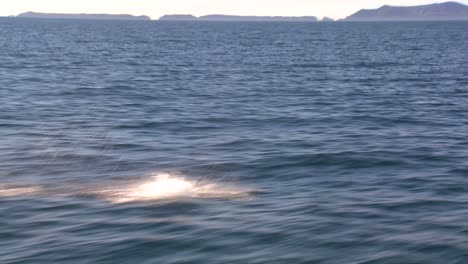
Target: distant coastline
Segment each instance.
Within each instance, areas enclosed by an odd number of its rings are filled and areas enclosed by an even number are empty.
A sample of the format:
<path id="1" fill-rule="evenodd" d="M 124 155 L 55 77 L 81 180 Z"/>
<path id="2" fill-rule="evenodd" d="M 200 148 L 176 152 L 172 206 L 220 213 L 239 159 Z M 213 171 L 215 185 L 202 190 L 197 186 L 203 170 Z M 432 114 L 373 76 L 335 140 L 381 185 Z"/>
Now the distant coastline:
<path id="1" fill-rule="evenodd" d="M 429 21 L 468 20 L 468 6 L 455 2 L 446 2 L 444 3 L 414 6 L 393 6 L 385 5 L 377 9 L 362 9 L 342 20 L 344 21 L 362 21 L 366 22 L 391 21 Z"/>
<path id="2" fill-rule="evenodd" d="M 393 6 L 385 5 L 376 9 L 363 9 L 345 18 L 336 21 L 355 22 L 403 21 L 464 21 L 468 20 L 468 6 L 457 2 L 445 2 L 445 3 L 411 6 Z M 199 17 L 189 14 L 173 14 L 166 15 L 154 20 L 163 21 L 236 21 L 240 22 L 247 21 L 272 22 L 331 22 L 336 20 L 326 17 L 320 19 L 315 16 L 249 16 L 233 15 L 215 14 L 200 16 Z M 106 20 L 129 20 L 150 21 L 151 17 L 144 15 L 138 16 L 127 14 L 76 14 L 54 13 L 26 12 L 18 15 L 8 17 L 27 18 L 71 19 Z"/>
<path id="3" fill-rule="evenodd" d="M 273 22 L 315 22 L 319 21 L 317 17 L 313 16 L 301 16 L 297 17 L 287 16 L 248 16 L 226 15 L 221 15 L 217 14 L 211 15 L 207 15 L 198 17 L 191 15 L 179 15 L 165 15 L 158 19 L 161 21 L 250 21 Z"/>
<path id="4" fill-rule="evenodd" d="M 137 16 L 126 14 L 72 14 L 50 13 L 25 12 L 27 13 L 22 13 L 15 17 L 22 18 L 38 18 L 61 19 L 77 19 L 98 20 L 136 20 L 147 21 L 151 20 L 149 16 Z"/>

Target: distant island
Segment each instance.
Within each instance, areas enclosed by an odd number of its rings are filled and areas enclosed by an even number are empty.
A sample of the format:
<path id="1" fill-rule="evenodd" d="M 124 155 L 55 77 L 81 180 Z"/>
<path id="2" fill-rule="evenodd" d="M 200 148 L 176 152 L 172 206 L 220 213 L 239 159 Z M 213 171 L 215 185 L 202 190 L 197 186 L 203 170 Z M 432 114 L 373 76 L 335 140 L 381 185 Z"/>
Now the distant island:
<path id="1" fill-rule="evenodd" d="M 225 15 L 208 15 L 204 16 L 196 17 L 192 15 L 165 15 L 158 20 L 163 21 L 250 21 L 273 22 L 316 22 L 318 21 L 317 17 L 313 16 L 289 17 L 291 16 L 247 16 Z"/>
<path id="2" fill-rule="evenodd" d="M 198 19 L 198 18 L 192 15 L 185 15 L 181 14 L 179 15 L 165 15 L 159 18 L 159 20 L 163 20 L 180 21 L 193 21 Z"/>
<path id="3" fill-rule="evenodd" d="M 324 17 L 324 19 L 323 17 L 321 21 L 324 22 L 332 22 L 336 21 L 333 19 L 328 17 Z"/>
<path id="4" fill-rule="evenodd" d="M 363 9 L 339 21 L 435 21 L 441 21 L 468 20 L 468 6 L 455 2 L 447 2 L 443 3 L 413 6 L 393 6 L 385 5 L 376 9 Z M 319 20 L 316 16 L 252 16 L 230 15 L 215 14 L 211 15 L 206 15 L 198 17 L 190 14 L 175 14 L 173 15 L 165 15 L 159 18 L 159 21 L 235 21 L 239 22 L 246 21 L 273 22 L 328 22 L 335 21 L 331 18 L 325 17 Z M 15 17 L 22 18 L 35 18 L 70 19 L 117 20 L 138 20 L 147 21 L 152 19 L 148 16 L 137 16 L 126 14 L 73 14 L 51 13 L 25 12 Z"/>
<path id="5" fill-rule="evenodd" d="M 15 17 L 24 18 L 39 18 L 62 19 L 77 19 L 100 20 L 144 20 L 142 21 L 148 20 L 152 20 L 147 16 L 136 16 L 125 14 L 71 14 L 51 13 L 47 13 L 25 12 L 27 13 L 22 13 Z"/>
<path id="6" fill-rule="evenodd" d="M 402 6 L 390 6 L 386 5 L 376 9 L 363 9 L 352 15 L 344 19 L 343 21 L 434 21 L 457 20 L 468 20 L 468 6 L 455 2 L 448 2 L 444 3 L 404 7 Z"/>

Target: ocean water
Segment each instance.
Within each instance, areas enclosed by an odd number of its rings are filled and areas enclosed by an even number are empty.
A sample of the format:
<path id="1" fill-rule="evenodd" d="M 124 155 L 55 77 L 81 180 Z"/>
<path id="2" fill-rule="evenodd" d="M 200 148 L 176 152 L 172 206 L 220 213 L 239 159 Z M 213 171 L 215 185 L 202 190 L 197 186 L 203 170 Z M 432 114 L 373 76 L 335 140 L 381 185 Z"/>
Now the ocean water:
<path id="1" fill-rule="evenodd" d="M 0 27 L 0 263 L 327 263 L 468 263 L 468 22 L 373 23 L 210 23 L 47 20 L 2 18 Z"/>

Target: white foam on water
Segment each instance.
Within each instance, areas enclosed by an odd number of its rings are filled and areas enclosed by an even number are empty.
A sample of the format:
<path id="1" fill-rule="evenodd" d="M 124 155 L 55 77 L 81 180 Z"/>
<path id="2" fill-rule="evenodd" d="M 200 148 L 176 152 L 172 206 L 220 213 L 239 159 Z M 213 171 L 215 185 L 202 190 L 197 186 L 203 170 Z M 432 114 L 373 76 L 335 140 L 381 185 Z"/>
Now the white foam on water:
<path id="1" fill-rule="evenodd" d="M 5 197 L 24 196 L 35 195 L 39 194 L 42 190 L 40 187 L 30 186 L 20 186 L 6 185 L 0 184 L 0 197 Z"/>
<path id="2" fill-rule="evenodd" d="M 144 202 L 144 201 L 176 199 L 191 198 L 240 198 L 249 196 L 249 190 L 216 182 L 212 182 L 205 180 L 191 180 L 185 177 L 173 174 L 165 173 L 160 173 L 151 176 L 149 179 L 119 187 L 105 188 L 97 192 L 97 195 L 102 197 L 106 200 L 115 203 Z"/>

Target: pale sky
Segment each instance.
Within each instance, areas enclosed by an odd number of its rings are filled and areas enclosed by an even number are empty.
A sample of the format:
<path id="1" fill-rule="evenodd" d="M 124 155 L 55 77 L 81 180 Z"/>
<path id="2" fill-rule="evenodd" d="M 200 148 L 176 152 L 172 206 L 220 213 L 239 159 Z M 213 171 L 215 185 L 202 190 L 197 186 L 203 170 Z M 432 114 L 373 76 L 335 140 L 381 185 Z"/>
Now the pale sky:
<path id="1" fill-rule="evenodd" d="M 0 16 L 16 15 L 25 11 L 66 13 L 98 13 L 147 15 L 154 19 L 156 19 L 165 14 L 192 14 L 197 16 L 211 14 L 251 15 L 282 16 L 301 16 L 310 15 L 320 17 L 328 16 L 336 19 L 345 17 L 357 11 L 362 8 L 376 8 L 386 4 L 406 6 L 439 2 L 445 2 L 443 0 L 326 0 L 0 0 Z M 459 0 L 460 3 L 468 4 L 468 0 Z"/>

